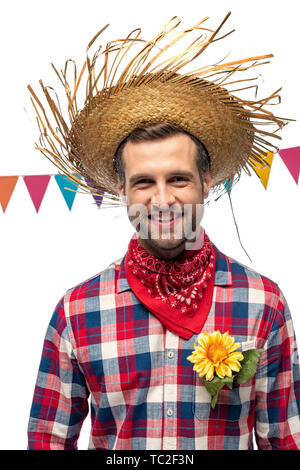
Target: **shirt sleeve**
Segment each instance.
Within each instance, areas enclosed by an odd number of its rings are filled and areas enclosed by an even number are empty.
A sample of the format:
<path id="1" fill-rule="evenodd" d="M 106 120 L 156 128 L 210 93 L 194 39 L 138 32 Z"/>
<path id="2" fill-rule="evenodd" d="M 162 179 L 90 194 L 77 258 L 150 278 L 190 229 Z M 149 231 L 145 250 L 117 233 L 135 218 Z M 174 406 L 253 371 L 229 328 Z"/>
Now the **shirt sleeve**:
<path id="1" fill-rule="evenodd" d="M 34 391 L 28 426 L 28 450 L 77 450 L 77 442 L 83 422 L 89 411 L 88 401 L 89 393 L 84 376 L 78 364 L 71 345 L 64 310 L 63 296 L 55 309 L 46 332 L 41 359 Z"/>
<path id="2" fill-rule="evenodd" d="M 295 333 L 289 307 L 280 289 L 280 294 L 277 309 L 270 333 L 262 352 L 256 374 L 256 392 L 255 433 L 258 449 L 267 450 L 300 450 L 300 383 L 299 360 Z"/>

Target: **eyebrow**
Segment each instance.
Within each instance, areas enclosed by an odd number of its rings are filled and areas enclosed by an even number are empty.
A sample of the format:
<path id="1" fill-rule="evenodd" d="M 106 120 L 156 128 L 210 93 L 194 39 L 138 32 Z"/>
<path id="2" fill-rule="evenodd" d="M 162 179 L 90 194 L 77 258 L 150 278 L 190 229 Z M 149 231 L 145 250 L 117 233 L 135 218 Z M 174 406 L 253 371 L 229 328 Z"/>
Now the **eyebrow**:
<path id="1" fill-rule="evenodd" d="M 184 176 L 188 178 L 194 178 L 194 173 L 189 171 L 178 170 L 176 171 L 172 171 L 172 172 L 168 174 L 168 178 L 176 176 Z M 150 174 L 143 173 L 139 173 L 130 177 L 129 182 L 129 184 L 133 184 L 135 182 L 140 179 L 150 179 L 154 177 Z"/>

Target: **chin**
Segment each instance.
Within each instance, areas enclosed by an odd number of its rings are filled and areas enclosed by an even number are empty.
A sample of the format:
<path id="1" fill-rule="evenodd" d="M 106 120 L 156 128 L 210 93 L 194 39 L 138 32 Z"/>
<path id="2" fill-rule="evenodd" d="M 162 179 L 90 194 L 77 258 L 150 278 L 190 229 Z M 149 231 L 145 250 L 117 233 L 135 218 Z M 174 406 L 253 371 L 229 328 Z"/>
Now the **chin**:
<path id="1" fill-rule="evenodd" d="M 171 256 L 173 253 L 177 253 L 178 251 L 182 251 L 185 249 L 185 245 L 186 239 L 184 238 L 180 240 L 178 239 L 174 240 L 154 239 L 155 240 L 151 239 L 146 240 L 147 247 L 148 246 L 152 248 L 159 253 L 167 256 Z"/>

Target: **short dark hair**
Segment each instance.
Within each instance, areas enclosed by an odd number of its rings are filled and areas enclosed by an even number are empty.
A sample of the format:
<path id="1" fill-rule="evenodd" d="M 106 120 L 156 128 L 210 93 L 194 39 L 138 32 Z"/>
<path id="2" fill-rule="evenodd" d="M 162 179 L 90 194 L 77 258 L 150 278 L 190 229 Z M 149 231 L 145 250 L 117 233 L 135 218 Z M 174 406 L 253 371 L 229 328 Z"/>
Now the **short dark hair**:
<path id="1" fill-rule="evenodd" d="M 114 158 L 114 168 L 123 187 L 125 187 L 125 171 L 122 156 L 124 147 L 127 142 L 141 142 L 161 139 L 164 138 L 181 133 L 188 135 L 195 143 L 197 147 L 196 162 L 201 182 L 203 185 L 203 176 L 210 168 L 211 162 L 209 154 L 204 145 L 201 141 L 191 134 L 177 126 L 166 122 L 159 123 L 144 127 L 139 127 L 132 131 L 119 145 Z"/>

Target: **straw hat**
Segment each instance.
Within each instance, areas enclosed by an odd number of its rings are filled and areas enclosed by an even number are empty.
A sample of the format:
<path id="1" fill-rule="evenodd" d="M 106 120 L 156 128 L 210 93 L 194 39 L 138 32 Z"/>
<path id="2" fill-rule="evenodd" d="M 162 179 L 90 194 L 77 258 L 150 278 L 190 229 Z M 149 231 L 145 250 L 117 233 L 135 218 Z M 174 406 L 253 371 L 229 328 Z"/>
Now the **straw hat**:
<path id="1" fill-rule="evenodd" d="M 216 37 L 229 16 L 230 12 L 215 30 L 204 28 L 205 18 L 188 29 L 174 33 L 180 22 L 175 16 L 149 42 L 140 38 L 141 29 L 134 30 L 124 39 L 119 39 L 98 47 L 91 60 L 88 53 L 108 24 L 89 42 L 87 56 L 79 74 L 74 60 L 67 61 L 64 69 L 60 72 L 52 65 L 64 89 L 67 100 L 66 109 L 63 113 L 56 91 L 40 82 L 46 102 L 45 107 L 30 85 L 31 100 L 35 108 L 40 129 L 40 140 L 36 147 L 40 151 L 85 192 L 100 193 L 111 200 L 117 201 L 117 176 L 114 170 L 114 155 L 120 143 L 135 128 L 166 121 L 180 127 L 196 137 L 204 144 L 210 155 L 211 161 L 212 188 L 217 191 L 226 180 L 240 177 L 242 169 L 251 175 L 250 169 L 254 167 L 262 168 L 269 164 L 264 159 L 268 151 L 277 152 L 278 148 L 267 140 L 271 137 L 280 138 L 276 132 L 286 124 L 288 119 L 276 118 L 265 106 L 280 101 L 278 90 L 266 98 L 255 101 L 245 100 L 234 95 L 226 87 L 233 85 L 240 90 L 258 86 L 239 84 L 250 80 L 255 82 L 256 78 L 236 79 L 233 75 L 265 63 L 271 54 L 211 65 L 200 63 L 201 55 L 209 45 L 233 32 Z M 179 40 L 188 38 L 194 32 L 199 36 L 173 56 L 172 49 Z M 196 69 L 185 73 L 178 72 L 191 63 L 196 64 Z M 78 105 L 81 87 L 85 89 L 83 107 Z M 73 86 L 70 85 L 69 66 L 73 67 L 72 76 Z M 46 106 L 52 113 L 51 118 L 47 115 Z M 162 60 L 167 51 L 172 54 Z M 270 131 L 270 124 L 276 128 Z"/>

